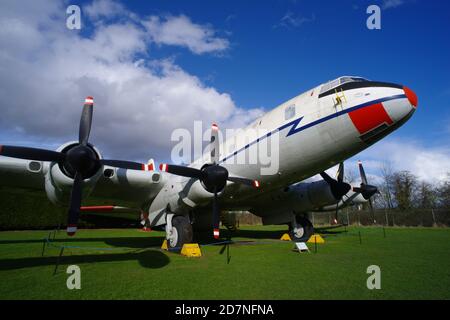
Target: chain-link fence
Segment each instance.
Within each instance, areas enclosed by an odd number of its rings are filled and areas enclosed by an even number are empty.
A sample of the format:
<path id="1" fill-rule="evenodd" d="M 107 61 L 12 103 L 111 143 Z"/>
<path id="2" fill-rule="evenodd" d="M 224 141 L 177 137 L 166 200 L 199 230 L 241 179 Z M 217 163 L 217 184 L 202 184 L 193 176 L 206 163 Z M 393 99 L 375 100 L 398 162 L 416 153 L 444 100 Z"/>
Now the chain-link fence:
<path id="1" fill-rule="evenodd" d="M 378 225 L 397 226 L 421 226 L 425 227 L 442 226 L 450 227 L 450 209 L 411 209 L 407 211 L 380 209 L 374 210 L 373 216 L 371 211 L 367 210 L 352 210 L 351 208 L 338 211 L 338 222 L 342 224 L 357 225 L 373 225 L 373 219 Z M 313 225 L 332 225 L 335 217 L 335 212 L 317 212 L 315 213 L 310 213 L 309 217 Z M 244 211 L 235 213 L 237 224 L 244 225 L 262 225 L 261 218 Z"/>

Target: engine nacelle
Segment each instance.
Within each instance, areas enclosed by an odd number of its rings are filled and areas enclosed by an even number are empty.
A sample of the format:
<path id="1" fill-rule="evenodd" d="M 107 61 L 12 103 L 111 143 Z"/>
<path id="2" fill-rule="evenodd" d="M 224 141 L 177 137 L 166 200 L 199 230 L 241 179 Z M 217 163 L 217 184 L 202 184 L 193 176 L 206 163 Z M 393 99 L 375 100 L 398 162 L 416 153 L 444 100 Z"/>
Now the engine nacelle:
<path id="1" fill-rule="evenodd" d="M 46 194 L 50 201 L 56 205 L 68 205 L 70 198 L 72 185 L 74 180 L 72 174 L 61 164 L 53 162 L 53 163 L 46 163 L 45 188 Z M 102 167 L 100 164 L 90 175 L 89 177 L 83 180 L 83 198 L 87 197 L 92 191 L 95 185 L 102 173 Z M 74 146 L 78 145 L 77 141 L 65 143 L 56 150 L 60 152 L 65 152 Z M 96 148 L 91 145 L 89 145 L 94 151 L 99 159 L 101 159 L 101 154 Z"/>
<path id="2" fill-rule="evenodd" d="M 298 201 L 298 205 L 296 206 L 296 210 L 301 211 L 310 211 L 316 208 L 320 208 L 324 206 L 336 203 L 336 200 L 331 191 L 329 184 L 325 181 L 322 180 L 309 183 L 302 183 L 292 187 L 292 191 L 297 195 Z"/>
<path id="3" fill-rule="evenodd" d="M 322 180 L 308 183 L 300 183 L 274 193 L 269 196 L 263 195 L 256 202 L 251 211 L 251 212 L 263 218 L 263 224 L 278 224 L 291 222 L 296 213 L 303 213 L 317 210 L 319 208 L 337 203 L 327 182 Z"/>

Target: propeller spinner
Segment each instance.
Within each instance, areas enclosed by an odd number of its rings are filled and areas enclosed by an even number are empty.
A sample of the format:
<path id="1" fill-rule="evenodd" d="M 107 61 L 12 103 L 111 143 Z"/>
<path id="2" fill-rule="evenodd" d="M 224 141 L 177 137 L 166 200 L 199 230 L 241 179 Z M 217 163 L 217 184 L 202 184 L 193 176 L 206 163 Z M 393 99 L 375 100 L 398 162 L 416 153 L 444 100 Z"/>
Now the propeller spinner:
<path id="1" fill-rule="evenodd" d="M 335 179 L 331 178 L 325 171 L 320 173 L 321 177 L 327 182 L 330 187 L 332 193 L 337 202 L 336 205 L 335 215 L 334 222 L 336 225 L 338 222 L 338 210 L 339 204 L 345 194 L 346 195 L 350 190 L 351 185 L 343 181 L 344 177 L 344 165 L 341 161 L 337 173 L 337 178 Z"/>

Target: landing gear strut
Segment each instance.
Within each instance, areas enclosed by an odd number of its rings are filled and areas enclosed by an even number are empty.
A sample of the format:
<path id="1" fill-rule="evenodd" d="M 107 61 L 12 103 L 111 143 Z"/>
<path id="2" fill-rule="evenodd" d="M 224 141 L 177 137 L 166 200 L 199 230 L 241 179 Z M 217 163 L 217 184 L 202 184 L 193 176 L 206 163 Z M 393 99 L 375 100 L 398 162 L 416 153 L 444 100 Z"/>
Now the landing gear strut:
<path id="1" fill-rule="evenodd" d="M 289 234 L 292 240 L 296 242 L 305 242 L 312 236 L 314 232 L 314 228 L 311 222 L 307 218 L 300 216 L 296 216 L 294 221 L 289 225 Z"/>
<path id="2" fill-rule="evenodd" d="M 181 248 L 186 243 L 191 243 L 193 239 L 193 233 L 192 226 L 188 218 L 184 216 L 180 215 L 167 214 L 166 235 L 167 243 L 170 248 Z"/>

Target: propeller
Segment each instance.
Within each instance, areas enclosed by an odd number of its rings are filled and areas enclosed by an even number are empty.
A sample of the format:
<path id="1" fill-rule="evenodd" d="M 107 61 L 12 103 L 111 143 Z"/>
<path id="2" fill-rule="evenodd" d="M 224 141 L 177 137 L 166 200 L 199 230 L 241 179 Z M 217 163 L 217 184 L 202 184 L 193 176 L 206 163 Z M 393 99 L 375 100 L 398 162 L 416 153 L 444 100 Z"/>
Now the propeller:
<path id="1" fill-rule="evenodd" d="M 73 182 L 70 199 L 68 214 L 67 233 L 71 236 L 76 233 L 82 198 L 82 184 L 84 179 L 88 178 L 102 165 L 107 165 L 119 168 L 138 170 L 146 170 L 146 165 L 130 161 L 113 160 L 99 159 L 92 147 L 88 144 L 92 123 L 94 102 L 93 97 L 89 96 L 85 100 L 80 120 L 78 144 L 63 152 L 52 151 L 43 149 L 14 146 L 0 145 L 0 155 L 27 160 L 44 161 L 55 162 L 61 164 L 73 178 Z"/>
<path id="2" fill-rule="evenodd" d="M 372 216 L 373 222 L 376 223 L 373 205 L 372 200 L 372 196 L 379 192 L 377 187 L 369 184 L 361 161 L 358 161 L 359 173 L 360 171 L 361 182 L 360 187 L 355 187 L 354 186 L 353 191 L 360 193 L 363 197 L 364 199 L 368 200 L 370 209 Z"/>
<path id="3" fill-rule="evenodd" d="M 343 181 L 344 177 L 344 165 L 341 161 L 337 172 L 336 179 L 331 178 L 328 174 L 324 171 L 320 173 L 321 177 L 327 182 L 330 187 L 332 193 L 337 202 L 336 204 L 335 217 L 334 221 L 337 225 L 337 223 L 339 204 L 345 194 L 346 195 L 350 190 L 351 185 Z"/>
<path id="4" fill-rule="evenodd" d="M 206 164 L 200 169 L 190 167 L 168 164 L 160 164 L 160 170 L 176 175 L 191 178 L 198 179 L 206 190 L 214 195 L 212 201 L 212 217 L 213 235 L 215 239 L 218 239 L 220 235 L 219 227 L 220 219 L 220 212 L 218 195 L 226 186 L 227 181 L 257 188 L 261 187 L 259 181 L 240 177 L 234 177 L 230 176 L 228 171 L 225 167 L 218 165 L 220 153 L 219 138 L 218 140 L 219 129 L 216 123 L 212 124 L 211 137 L 211 152 L 210 150 L 211 163 Z"/>

